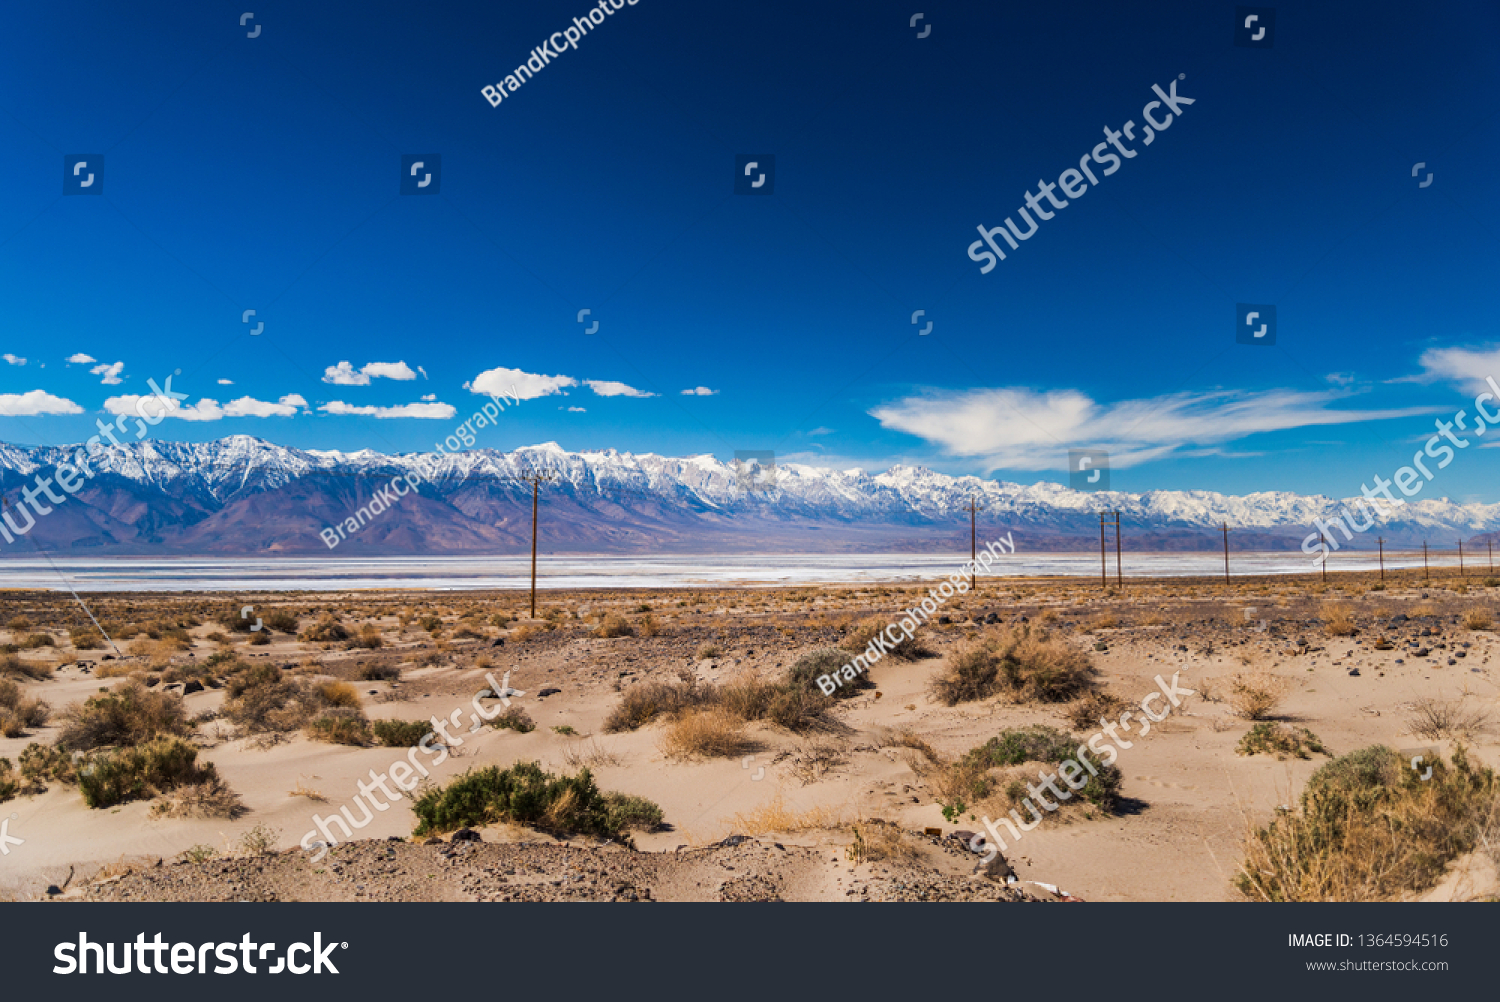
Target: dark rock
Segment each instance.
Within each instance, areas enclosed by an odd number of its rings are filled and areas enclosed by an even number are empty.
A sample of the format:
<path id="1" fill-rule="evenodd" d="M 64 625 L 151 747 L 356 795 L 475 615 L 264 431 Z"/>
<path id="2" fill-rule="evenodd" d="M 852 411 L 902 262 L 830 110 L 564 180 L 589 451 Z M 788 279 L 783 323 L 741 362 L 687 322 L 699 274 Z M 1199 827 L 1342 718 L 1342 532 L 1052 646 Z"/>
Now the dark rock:
<path id="1" fill-rule="evenodd" d="M 183 695 L 205 690 L 201 681 L 195 679 L 191 679 L 183 684 Z"/>
<path id="2" fill-rule="evenodd" d="M 558 694 L 562 691 L 558 688 L 552 687 L 554 688 L 545 688 L 539 691 L 538 698 L 543 698 L 554 694 Z"/>
<path id="3" fill-rule="evenodd" d="M 1408 617 L 1404 614 L 1399 614 L 1392 618 L 1391 623 L 1396 624 L 1408 622 Z"/>
<path id="4" fill-rule="evenodd" d="M 101 659 L 103 661 L 114 660 L 114 655 L 104 654 Z"/>
<path id="5" fill-rule="evenodd" d="M 463 828 L 454 832 L 449 840 L 454 843 L 468 841 L 478 842 L 483 840 L 480 833 L 468 828 Z"/>
<path id="6" fill-rule="evenodd" d="M 160 677 L 148 677 L 145 683 L 146 687 L 151 688 L 156 686 L 160 681 Z"/>
<path id="7" fill-rule="evenodd" d="M 743 843 L 753 841 L 750 837 L 742 835 L 732 835 L 721 841 L 720 845 L 726 847 L 732 847 L 737 846 Z"/>
<path id="8" fill-rule="evenodd" d="M 947 625 L 951 624 L 951 617 L 946 615 L 940 616 L 938 621 L 940 625 Z"/>
<path id="9" fill-rule="evenodd" d="M 504 645 L 504 638 L 498 638 L 493 641 L 492 647 L 500 647 Z"/>
<path id="10" fill-rule="evenodd" d="M 63 893 L 61 889 L 56 884 L 47 886 L 45 893 L 48 895 L 59 895 Z"/>
<path id="11" fill-rule="evenodd" d="M 442 844 L 443 840 L 439 837 L 435 836 L 431 836 L 424 840 L 423 845 L 433 845 Z"/>

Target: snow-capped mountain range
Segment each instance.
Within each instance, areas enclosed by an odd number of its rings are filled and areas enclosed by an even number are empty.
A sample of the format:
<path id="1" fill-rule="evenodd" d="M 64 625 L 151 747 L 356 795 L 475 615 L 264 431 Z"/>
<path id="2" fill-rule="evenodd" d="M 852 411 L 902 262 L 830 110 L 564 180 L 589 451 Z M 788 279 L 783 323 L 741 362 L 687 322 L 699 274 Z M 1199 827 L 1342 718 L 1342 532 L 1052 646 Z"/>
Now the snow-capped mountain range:
<path id="1" fill-rule="evenodd" d="M 967 541 L 970 498 L 977 500 L 980 541 L 1013 530 L 1021 547 L 1036 550 L 1082 550 L 1097 545 L 1100 510 L 1120 510 L 1126 548 L 1138 551 L 1219 548 L 1218 525 L 1227 521 L 1234 549 L 1295 550 L 1319 520 L 1335 517 L 1345 501 L 1271 491 L 1235 497 L 1206 491 L 1082 492 L 1048 481 L 1030 485 L 943 475 L 921 467 L 897 466 L 876 475 L 793 464 L 739 470 L 708 455 L 683 458 L 617 452 L 567 452 L 553 442 L 506 452 L 479 449 L 449 454 L 347 453 L 287 448 L 247 435 L 202 443 L 139 442 L 110 448 L 82 489 L 38 518 L 29 538 L 51 552 L 72 554 L 363 555 L 521 552 L 529 547 L 532 488 L 523 475 L 550 474 L 540 489 L 542 550 L 582 552 L 803 552 L 920 551 Z M 1388 547 L 1482 545 L 1500 526 L 1500 504 L 1461 504 L 1430 498 L 1409 502 L 1350 543 L 1338 537 L 1344 548 L 1373 549 L 1378 534 Z M 0 488 L 14 506 L 37 475 L 47 476 L 78 447 L 21 447 L 0 443 Z M 421 471 L 428 480 L 329 547 L 319 532 L 345 522 L 396 475 Z M 31 543 L 0 540 L 3 555 L 35 555 Z"/>

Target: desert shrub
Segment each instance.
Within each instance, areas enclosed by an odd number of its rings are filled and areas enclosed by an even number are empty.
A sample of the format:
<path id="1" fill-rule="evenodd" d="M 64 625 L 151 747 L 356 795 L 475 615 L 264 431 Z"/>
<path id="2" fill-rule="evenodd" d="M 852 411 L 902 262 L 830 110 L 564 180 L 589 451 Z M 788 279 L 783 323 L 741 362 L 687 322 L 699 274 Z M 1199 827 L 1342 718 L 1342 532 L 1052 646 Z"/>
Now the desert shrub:
<path id="1" fill-rule="evenodd" d="M 1427 780 L 1387 746 L 1372 746 L 1331 761 L 1311 776 L 1300 798 L 1300 811 L 1279 813 L 1269 825 L 1251 832 L 1237 886 L 1249 899 L 1275 901 L 1369 901 L 1395 898 L 1426 890 L 1440 880 L 1449 862 L 1475 849 L 1495 820 L 1500 781 L 1492 769 L 1471 765 L 1463 748 L 1456 749 L 1449 764 L 1437 759 Z"/>
<path id="2" fill-rule="evenodd" d="M 885 633 L 891 624 L 887 621 L 872 616 L 854 625 L 839 646 L 845 650 L 857 654 L 866 650 L 877 635 Z M 918 641 L 915 636 L 906 636 L 899 631 L 893 631 L 900 639 L 897 644 L 887 649 L 884 656 L 906 661 L 912 661 L 936 656 L 935 652 L 927 648 Z"/>
<path id="3" fill-rule="evenodd" d="M 604 723 L 604 729 L 608 734 L 635 730 L 659 716 L 674 716 L 687 709 L 716 702 L 718 697 L 716 687 L 691 681 L 675 683 L 645 682 L 627 688 L 616 706 L 611 710 Z"/>
<path id="4" fill-rule="evenodd" d="M 433 615 L 426 615 L 417 620 L 419 626 L 424 630 L 431 634 L 435 634 L 440 631 L 443 625 L 440 617 Z"/>
<path id="5" fill-rule="evenodd" d="M 140 681 L 132 679 L 119 685 L 109 693 L 90 697 L 80 706 L 76 704 L 63 710 L 61 729 L 56 741 L 58 746 L 69 751 L 86 751 L 107 746 L 133 746 L 166 736 L 185 737 L 192 732 L 181 697 L 174 693 L 147 689 Z"/>
<path id="6" fill-rule="evenodd" d="M 1426 739 L 1436 741 L 1451 739 L 1472 741 L 1491 730 L 1489 715 L 1482 709 L 1465 707 L 1462 701 L 1445 702 L 1426 697 L 1418 700 L 1414 705 L 1414 715 L 1407 720 L 1407 727 L 1413 734 Z"/>
<path id="7" fill-rule="evenodd" d="M 180 786 L 208 782 L 219 778 L 211 763 L 197 764 L 198 749 L 181 737 L 163 735 L 135 746 L 97 753 L 86 758 L 78 768 L 77 780 L 86 805 L 91 809 L 109 807 L 125 801 L 160 795 Z"/>
<path id="8" fill-rule="evenodd" d="M 782 684 L 773 688 L 771 697 L 765 708 L 764 718 L 779 726 L 795 732 L 827 726 L 826 710 L 832 705 L 831 698 L 819 692 L 812 692 L 801 686 Z"/>
<path id="9" fill-rule="evenodd" d="M 328 681 L 316 684 L 316 692 L 323 705 L 330 707 L 335 707 L 359 710 L 361 705 L 358 691 L 351 685 L 346 682 L 334 681 Z"/>
<path id="10" fill-rule="evenodd" d="M 412 804 L 418 821 L 414 834 L 421 835 L 498 822 L 523 824 L 558 833 L 575 833 L 611 837 L 631 845 L 626 829 L 630 816 L 641 817 L 648 811 L 649 801 L 636 802 L 625 813 L 614 813 L 608 795 L 600 793 L 588 768 L 572 776 L 547 774 L 536 762 L 520 762 L 507 769 L 491 766 L 466 772 L 444 787 L 429 789 Z"/>
<path id="11" fill-rule="evenodd" d="M 1290 756 L 1302 759 L 1311 759 L 1311 753 L 1330 754 L 1314 733 L 1305 728 L 1293 728 L 1279 723 L 1261 722 L 1256 724 L 1242 738 L 1236 748 L 1237 754 L 1249 756 L 1260 754 L 1274 755 L 1279 761 Z"/>
<path id="12" fill-rule="evenodd" d="M 380 744 L 391 747 L 416 747 L 431 730 L 429 723 L 424 721 L 409 721 L 389 719 L 371 721 L 371 728 L 376 739 Z"/>
<path id="13" fill-rule="evenodd" d="M 510 729 L 524 734 L 535 730 L 536 725 L 530 716 L 520 706 L 511 706 L 490 721 L 490 726 L 500 729 Z"/>
<path id="14" fill-rule="evenodd" d="M 1325 626 L 1325 630 L 1330 637 L 1340 637 L 1351 636 L 1358 632 L 1352 609 L 1347 605 L 1331 603 L 1324 605 L 1321 611 L 1321 617 Z"/>
<path id="15" fill-rule="evenodd" d="M 1000 688 L 999 673 L 999 660 L 993 651 L 979 646 L 961 648 L 950 656 L 946 670 L 931 680 L 928 690 L 934 699 L 948 706 L 984 699 L 994 694 Z"/>
<path id="16" fill-rule="evenodd" d="M 1089 692 L 1068 707 L 1065 717 L 1071 725 L 1080 730 L 1096 729 L 1102 726 L 1102 722 L 1117 718 L 1130 703 L 1118 696 L 1105 690 L 1095 690 Z"/>
<path id="17" fill-rule="evenodd" d="M 1009 690 L 1010 697 L 1019 702 L 1066 702 L 1088 691 L 1093 685 L 1094 670 L 1088 657 L 1061 640 L 1055 639 L 1045 630 L 1033 630 L 1029 624 L 1013 628 L 1006 628 L 986 638 L 981 646 L 994 654 L 1002 687 Z"/>
<path id="18" fill-rule="evenodd" d="M 846 651 L 833 647 L 824 647 L 803 655 L 788 669 L 787 679 L 792 685 L 822 695 L 822 690 L 816 680 L 824 675 L 835 677 L 851 657 Z M 850 698 L 858 694 L 857 686 L 865 680 L 863 675 L 856 677 L 853 683 L 846 683 L 837 687 L 831 695 L 835 699 Z"/>
<path id="19" fill-rule="evenodd" d="M 28 630 L 32 627 L 31 621 L 23 615 L 17 615 L 6 622 L 6 629 L 19 633 Z"/>
<path id="20" fill-rule="evenodd" d="M 46 633 L 37 632 L 26 635 L 18 639 L 18 646 L 24 650 L 45 647 L 55 647 L 56 643 L 53 637 Z"/>
<path id="21" fill-rule="evenodd" d="M 323 698 L 323 687 L 314 685 L 305 678 L 292 676 L 269 664 L 258 664 L 245 669 L 229 677 L 225 684 L 226 696 L 222 711 L 224 717 L 248 733 L 274 733 L 292 731 L 302 727 L 329 705 Z M 358 706 L 358 699 L 355 693 L 353 705 Z M 345 689 L 353 694 L 353 688 L 345 685 Z"/>
<path id="22" fill-rule="evenodd" d="M 595 637 L 606 638 L 614 638 L 634 635 L 635 631 L 623 617 L 615 613 L 608 613 L 603 618 L 594 632 Z"/>
<path id="23" fill-rule="evenodd" d="M 346 627 L 332 614 L 326 613 L 298 637 L 305 642 L 341 642 L 349 639 L 349 633 Z"/>
<path id="24" fill-rule="evenodd" d="M 221 777 L 214 774 L 199 782 L 179 785 L 158 795 L 152 805 L 150 814 L 154 817 L 179 818 L 237 818 L 247 811 L 240 798 Z"/>
<path id="25" fill-rule="evenodd" d="M 50 781 L 70 783 L 76 779 L 76 769 L 73 757 L 56 746 L 45 746 L 32 741 L 19 755 L 20 773 L 29 786 L 40 791 Z"/>
<path id="26" fill-rule="evenodd" d="M 607 792 L 603 795 L 608 811 L 607 825 L 619 831 L 629 830 L 652 831 L 664 822 L 664 813 L 659 805 L 643 797 L 615 792 Z"/>
<path id="27" fill-rule="evenodd" d="M 102 636 L 96 630 L 84 628 L 74 628 L 69 630 L 70 640 L 75 649 L 82 650 L 102 649 L 104 645 Z"/>
<path id="28" fill-rule="evenodd" d="M 341 706 L 331 706 L 320 713 L 308 723 L 306 730 L 311 739 L 328 743 L 362 747 L 369 744 L 372 739 L 370 724 L 359 710 Z"/>
<path id="29" fill-rule="evenodd" d="M 1475 607 L 1466 610 L 1462 615 L 1462 626 L 1471 631 L 1486 631 L 1493 629 L 1494 621 L 1489 609 L 1481 607 Z"/>
<path id="30" fill-rule="evenodd" d="M 717 658 L 722 655 L 722 648 L 716 644 L 710 643 L 701 644 L 696 653 L 696 657 L 700 660 L 704 660 Z"/>
<path id="31" fill-rule="evenodd" d="M 21 678 L 36 681 L 43 681 L 52 677 L 52 669 L 48 664 L 32 661 L 26 661 L 11 654 L 0 656 L 0 678 Z"/>
<path id="32" fill-rule="evenodd" d="M 247 642 L 250 646 L 261 646 L 268 645 L 272 643 L 271 637 L 269 631 L 255 631 L 251 634 Z"/>
<path id="33" fill-rule="evenodd" d="M 45 725 L 50 715 L 50 705 L 42 699 L 25 697 L 19 685 L 8 679 L 0 678 L 0 736 L 11 738 L 23 736 L 27 729 Z"/>
<path id="34" fill-rule="evenodd" d="M 1113 810 L 1124 778 L 1118 767 L 1097 762 L 1082 740 L 1071 734 L 1043 725 L 1033 725 L 1006 730 L 965 754 L 956 765 L 961 770 L 989 770 L 1031 762 L 1055 766 L 1071 759 L 1083 770 L 1079 778 L 1087 777 L 1083 788 L 1072 792 L 1082 800 L 1106 810 Z M 1011 800 L 1019 799 L 1012 794 Z"/>
<path id="35" fill-rule="evenodd" d="M 1289 682 L 1285 679 L 1267 672 L 1253 672 L 1232 676 L 1230 687 L 1230 703 L 1241 717 L 1251 720 L 1263 720 L 1279 705 L 1289 690 Z"/>
<path id="36" fill-rule="evenodd" d="M 663 739 L 662 748 L 670 757 L 736 757 L 753 750 L 758 746 L 746 736 L 743 721 L 720 707 L 711 707 L 684 714 L 672 722 Z"/>
<path id="37" fill-rule="evenodd" d="M 388 664 L 369 664 L 360 666 L 357 677 L 361 680 L 370 681 L 381 681 L 394 682 L 399 680 L 401 673 L 399 666 Z"/>
<path id="38" fill-rule="evenodd" d="M 263 617 L 264 627 L 275 631 L 293 635 L 297 633 L 299 625 L 298 617 L 286 609 L 273 609 L 266 612 Z"/>

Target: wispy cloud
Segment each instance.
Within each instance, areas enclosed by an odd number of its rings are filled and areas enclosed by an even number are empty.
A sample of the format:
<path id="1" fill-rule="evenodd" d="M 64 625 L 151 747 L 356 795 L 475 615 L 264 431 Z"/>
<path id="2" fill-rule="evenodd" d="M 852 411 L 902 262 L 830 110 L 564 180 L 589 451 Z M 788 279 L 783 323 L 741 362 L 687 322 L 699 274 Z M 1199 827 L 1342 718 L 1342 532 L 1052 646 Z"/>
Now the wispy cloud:
<path id="1" fill-rule="evenodd" d="M 23 366 L 27 364 L 27 359 L 10 353 L 4 353 L 1 357 L 9 364 L 15 366 Z"/>
<path id="2" fill-rule="evenodd" d="M 91 364 L 96 362 L 97 360 L 91 356 L 80 352 L 71 356 L 66 359 L 67 364 Z"/>
<path id="3" fill-rule="evenodd" d="M 69 400 L 55 396 L 38 389 L 21 394 L 0 394 L 0 416 L 23 416 L 77 414 L 83 413 L 83 408 Z"/>
<path id="4" fill-rule="evenodd" d="M 191 407 L 168 397 L 149 395 L 124 395 L 107 398 L 104 403 L 104 409 L 111 414 L 138 417 L 144 414 L 156 419 L 157 415 L 191 421 L 217 421 L 225 416 L 224 410 L 217 401 L 204 397 Z M 145 400 L 144 408 L 137 409 L 138 402 Z"/>
<path id="5" fill-rule="evenodd" d="M 441 403 L 417 402 L 388 407 L 372 406 L 354 406 L 341 401 L 333 401 L 322 405 L 317 409 L 332 415 L 353 415 L 370 416 L 383 419 L 394 418 L 449 419 L 455 415 L 456 410 L 451 404 Z"/>
<path id="6" fill-rule="evenodd" d="M 1330 405 L 1351 396 L 1338 390 L 1312 393 L 1283 390 L 1182 393 L 1103 404 L 1074 389 L 1044 392 L 1012 387 L 953 392 L 939 391 L 903 399 L 869 411 L 885 427 L 915 435 L 955 456 L 983 458 L 989 469 L 1063 469 L 1069 448 L 1098 448 L 1110 451 L 1112 467 L 1122 468 L 1171 455 L 1216 455 L 1220 444 L 1258 433 L 1296 428 L 1348 424 L 1434 413 L 1442 408 L 1425 407 L 1378 410 L 1338 410 Z"/>
<path id="7" fill-rule="evenodd" d="M 681 395 L 704 396 L 716 395 L 719 391 L 702 386 L 699 386 L 694 388 L 681 390 Z"/>
<path id="8" fill-rule="evenodd" d="M 608 397 L 621 396 L 639 398 L 648 398 L 657 396 L 656 393 L 639 390 L 622 382 L 605 380 L 583 380 L 584 384 L 597 395 Z"/>
<path id="9" fill-rule="evenodd" d="M 234 385 L 233 381 L 229 379 L 225 378 L 221 378 L 217 380 L 218 385 Z"/>
<path id="10" fill-rule="evenodd" d="M 1420 355 L 1419 363 L 1423 370 L 1420 374 L 1396 379 L 1391 382 L 1407 382 L 1430 383 L 1438 381 L 1451 382 L 1476 395 L 1489 389 L 1486 377 L 1493 377 L 1500 381 L 1500 345 L 1487 344 L 1473 347 L 1432 348 Z"/>

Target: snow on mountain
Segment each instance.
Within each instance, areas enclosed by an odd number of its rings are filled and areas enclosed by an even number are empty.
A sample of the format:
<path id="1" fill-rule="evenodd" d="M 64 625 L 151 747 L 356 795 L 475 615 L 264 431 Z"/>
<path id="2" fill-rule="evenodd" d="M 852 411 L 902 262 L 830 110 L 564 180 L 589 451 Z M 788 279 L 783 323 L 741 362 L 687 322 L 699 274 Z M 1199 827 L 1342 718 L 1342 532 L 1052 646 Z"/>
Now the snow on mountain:
<path id="1" fill-rule="evenodd" d="M 355 453 L 282 447 L 252 436 L 239 435 L 205 443 L 134 442 L 108 448 L 103 472 L 67 503 L 76 507 L 69 519 L 43 519 L 34 537 L 48 548 L 102 547 L 115 552 L 319 552 L 318 528 L 345 518 L 393 475 L 421 471 L 430 483 L 347 544 L 342 553 L 508 550 L 519 546 L 529 525 L 531 487 L 521 476 L 544 471 L 555 477 L 542 491 L 554 540 L 571 549 L 875 548 L 914 546 L 919 530 L 967 530 L 969 502 L 976 500 L 984 525 L 1016 528 L 1041 549 L 1080 549 L 1097 538 L 1099 510 L 1116 510 L 1141 548 L 1194 549 L 1215 545 L 1221 521 L 1238 531 L 1239 546 L 1294 549 L 1321 519 L 1335 517 L 1347 501 L 1271 490 L 1237 497 L 1209 491 L 1081 492 L 1047 480 L 1030 485 L 945 475 L 922 467 L 897 465 L 880 474 L 789 464 L 774 467 L 774 485 L 748 489 L 734 467 L 709 455 L 675 458 L 613 450 L 569 452 L 553 441 L 517 449 L 388 455 L 365 449 Z M 1408 502 L 1377 522 L 1389 545 L 1451 546 L 1459 539 L 1500 530 L 1500 504 L 1460 504 L 1438 498 Z M 0 443 L 0 488 L 13 493 L 75 452 L 77 446 L 29 448 Z M 1342 545 L 1373 548 L 1375 531 Z M 769 471 L 750 469 L 757 482 Z"/>

